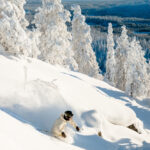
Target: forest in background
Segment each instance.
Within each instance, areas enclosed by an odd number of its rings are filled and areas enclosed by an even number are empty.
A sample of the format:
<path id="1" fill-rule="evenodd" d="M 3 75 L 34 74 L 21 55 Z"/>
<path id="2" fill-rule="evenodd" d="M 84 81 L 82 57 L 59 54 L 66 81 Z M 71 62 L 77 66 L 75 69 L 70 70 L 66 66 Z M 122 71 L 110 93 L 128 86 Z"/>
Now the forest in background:
<path id="1" fill-rule="evenodd" d="M 143 0 L 129 1 L 118 0 L 106 1 L 102 0 L 98 1 L 97 0 L 93 1 L 89 1 L 87 0 L 83 1 L 75 0 L 64 0 L 63 3 L 66 9 L 70 10 L 73 3 L 75 4 L 79 4 L 80 5 L 82 10 L 82 14 L 85 15 L 86 19 L 86 23 L 91 26 L 91 32 L 93 40 L 92 45 L 94 51 L 95 51 L 97 59 L 99 66 L 102 71 L 102 73 L 105 73 L 106 69 L 107 41 L 107 35 L 108 23 L 112 22 L 113 28 L 114 36 L 115 40 L 119 35 L 120 37 L 121 30 L 121 26 L 124 25 L 127 27 L 128 31 L 129 38 L 136 36 L 140 43 L 145 53 L 145 57 L 149 63 L 150 58 L 150 9 L 149 0 L 141 1 Z M 35 14 L 35 11 L 41 4 L 40 0 L 38 1 L 33 0 L 29 0 L 25 6 L 26 14 L 26 16 L 30 23 L 29 28 L 34 28 L 34 25 L 32 23 L 33 18 Z"/>
<path id="2" fill-rule="evenodd" d="M 97 60 L 99 64 L 99 66 L 103 73 L 105 73 L 106 69 L 107 44 L 106 39 L 107 35 L 108 23 L 112 23 L 115 36 L 116 37 L 120 36 L 121 30 L 121 26 L 125 24 L 128 30 L 128 35 L 131 37 L 136 36 L 140 42 L 144 51 L 145 51 L 145 57 L 149 63 L 150 58 L 150 8 L 149 1 L 143 1 L 139 0 L 135 1 L 126 1 L 118 0 L 117 2 L 112 0 L 111 2 L 100 0 L 102 1 L 82 1 L 76 0 L 70 1 L 64 0 L 63 3 L 66 9 L 70 10 L 72 3 L 75 3 L 80 5 L 82 10 L 82 14 L 86 16 L 86 23 L 91 26 L 91 32 L 93 40 L 92 45 L 93 48 L 96 54 Z M 36 8 L 40 6 L 41 2 L 39 1 L 29 0 L 25 7 L 26 12 L 26 16 L 30 23 L 30 24 L 29 28 L 33 28 L 35 26 L 30 22 L 32 22 L 35 12 Z"/>

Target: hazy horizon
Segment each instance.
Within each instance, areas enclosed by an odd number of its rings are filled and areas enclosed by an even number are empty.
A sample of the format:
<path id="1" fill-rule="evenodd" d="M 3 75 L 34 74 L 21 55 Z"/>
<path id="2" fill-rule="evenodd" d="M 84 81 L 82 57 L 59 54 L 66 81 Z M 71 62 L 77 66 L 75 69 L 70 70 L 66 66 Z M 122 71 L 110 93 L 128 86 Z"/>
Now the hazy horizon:
<path id="1" fill-rule="evenodd" d="M 79 2 L 85 1 L 92 2 L 97 2 L 95 1 L 100 2 L 108 2 L 106 3 L 111 2 L 118 2 L 116 1 L 120 2 L 118 1 L 122 2 L 120 1 L 124 2 L 122 1 L 127 2 L 135 3 L 133 2 L 138 3 L 138 2 L 142 3 L 140 2 L 145 3 L 150 3 L 150 0 L 62 0 L 62 2 L 66 2 L 64 1 L 69 2 L 69 1 L 71 2 L 75 1 L 74 2 L 76 1 Z M 25 0 L 28 2 L 39 2 L 43 0 L 41 0 Z"/>

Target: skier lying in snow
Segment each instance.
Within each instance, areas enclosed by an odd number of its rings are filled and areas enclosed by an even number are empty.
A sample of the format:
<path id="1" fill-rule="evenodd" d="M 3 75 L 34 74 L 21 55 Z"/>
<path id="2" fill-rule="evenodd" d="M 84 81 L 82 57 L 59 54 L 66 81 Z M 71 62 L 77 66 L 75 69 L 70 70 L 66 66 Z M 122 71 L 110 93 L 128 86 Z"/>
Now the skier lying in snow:
<path id="1" fill-rule="evenodd" d="M 72 117 L 73 117 L 73 113 L 70 111 L 65 111 L 65 113 L 63 114 L 58 118 L 53 126 L 51 131 L 53 136 L 59 138 L 59 139 L 63 137 L 64 138 L 66 138 L 65 129 L 65 128 L 67 124 L 68 123 L 72 125 L 78 132 L 80 129 L 73 120 Z"/>

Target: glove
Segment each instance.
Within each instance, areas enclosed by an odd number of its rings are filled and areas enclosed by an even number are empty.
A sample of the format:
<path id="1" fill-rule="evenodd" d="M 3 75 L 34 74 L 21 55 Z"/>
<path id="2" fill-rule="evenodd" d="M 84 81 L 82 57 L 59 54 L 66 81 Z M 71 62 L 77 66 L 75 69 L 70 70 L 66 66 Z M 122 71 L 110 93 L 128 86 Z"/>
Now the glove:
<path id="1" fill-rule="evenodd" d="M 98 133 L 98 136 L 102 137 L 102 134 L 100 130 Z"/>
<path id="2" fill-rule="evenodd" d="M 66 135 L 63 131 L 61 134 L 63 138 L 66 138 Z"/>
<path id="3" fill-rule="evenodd" d="M 76 131 L 80 131 L 80 129 L 77 125 L 76 127 Z"/>

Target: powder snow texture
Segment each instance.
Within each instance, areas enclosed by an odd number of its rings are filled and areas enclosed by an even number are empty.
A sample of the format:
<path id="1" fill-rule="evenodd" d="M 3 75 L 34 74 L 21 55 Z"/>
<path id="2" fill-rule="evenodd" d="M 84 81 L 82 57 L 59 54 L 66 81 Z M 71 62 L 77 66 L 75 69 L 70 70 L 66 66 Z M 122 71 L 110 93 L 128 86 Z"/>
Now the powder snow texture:
<path id="1" fill-rule="evenodd" d="M 3 57 L 5 56 L 0 55 L 0 107 L 2 111 L 0 111 L 0 139 L 2 142 L 1 149 L 6 150 L 18 150 L 16 149 L 29 150 L 46 150 L 51 148 L 56 149 L 72 149 L 103 150 L 110 150 L 138 149 L 140 150 L 145 149 L 149 149 L 150 141 L 150 122 L 148 118 L 150 114 L 150 110 L 149 110 L 138 104 L 123 93 L 123 92 L 112 87 L 106 83 L 89 77 L 80 73 L 68 71 L 60 67 L 56 67 L 38 60 L 29 58 Z M 78 134 L 69 126 L 67 128 L 67 139 L 63 143 L 54 138 L 51 137 L 50 133 L 46 133 L 47 130 L 49 132 L 54 122 L 64 110 L 72 110 L 74 114 L 74 121 L 80 126 L 81 130 Z M 139 134 L 126 127 L 132 124 L 135 124 L 141 134 Z M 97 136 L 98 131 L 102 131 L 102 138 Z"/>

